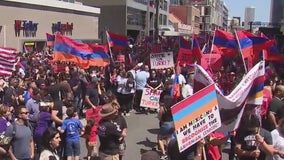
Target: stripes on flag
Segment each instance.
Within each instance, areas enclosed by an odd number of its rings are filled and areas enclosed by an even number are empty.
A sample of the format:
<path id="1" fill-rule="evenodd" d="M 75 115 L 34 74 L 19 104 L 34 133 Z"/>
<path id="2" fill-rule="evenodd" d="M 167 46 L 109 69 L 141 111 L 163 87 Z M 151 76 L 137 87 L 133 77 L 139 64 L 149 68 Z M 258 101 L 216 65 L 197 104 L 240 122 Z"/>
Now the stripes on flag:
<path id="1" fill-rule="evenodd" d="M 217 99 L 215 88 L 214 84 L 213 86 L 212 84 L 211 86 L 204 89 L 199 92 L 199 94 L 195 94 L 190 97 L 192 98 L 189 98 L 183 101 L 181 101 L 179 105 L 175 107 L 172 108 L 173 119 L 174 119 L 176 129 L 181 127 L 188 122 L 190 122 L 195 118 L 199 116 L 207 111 L 208 111 L 208 106 L 213 106 L 218 104 Z"/>
<path id="2" fill-rule="evenodd" d="M 16 49 L 10 48 L 4 48 L 0 47 L 0 76 L 8 77 L 12 76 L 12 72 L 14 71 L 15 67 L 14 68 L 16 61 L 17 63 L 16 53 L 15 55 Z"/>

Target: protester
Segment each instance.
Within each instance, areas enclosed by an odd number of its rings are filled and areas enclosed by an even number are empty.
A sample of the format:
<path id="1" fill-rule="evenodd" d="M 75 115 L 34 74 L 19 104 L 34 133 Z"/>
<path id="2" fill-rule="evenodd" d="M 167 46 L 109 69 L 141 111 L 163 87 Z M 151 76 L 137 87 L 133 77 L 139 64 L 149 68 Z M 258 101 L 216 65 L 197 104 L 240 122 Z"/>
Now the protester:
<path id="1" fill-rule="evenodd" d="M 10 108 L 1 104 L 0 106 L 0 136 L 2 136 L 1 134 L 4 134 L 4 136 L 7 129 L 11 124 L 10 121 L 11 115 Z M 7 144 L 2 146 L 1 144 L 0 149 L 0 158 L 3 158 L 3 160 L 6 156 L 10 147 L 10 142 Z"/>
<path id="2" fill-rule="evenodd" d="M 60 130 L 61 133 L 66 133 L 65 152 L 66 157 L 67 155 L 67 160 L 72 160 L 73 158 L 73 156 L 75 160 L 79 160 L 80 158 L 80 141 L 79 136 L 84 133 L 80 133 L 84 131 L 84 130 L 83 126 L 81 122 L 78 118 L 78 115 L 75 108 L 71 106 L 67 109 L 66 113 L 68 117 L 63 122 L 62 127 Z"/>
<path id="3" fill-rule="evenodd" d="M 39 109 L 41 97 L 40 90 L 36 88 L 33 91 L 32 97 L 27 101 L 26 106 L 27 109 L 29 113 L 29 121 L 33 128 L 32 128 L 33 130 L 36 126 L 36 124 L 38 120 L 38 115 L 40 111 Z"/>
<path id="4" fill-rule="evenodd" d="M 134 78 L 130 72 L 124 73 L 126 72 L 122 71 L 122 74 L 125 74 L 125 78 L 121 77 L 119 82 L 118 80 L 118 90 L 117 99 L 120 105 L 120 112 L 125 116 L 130 116 L 130 110 L 131 110 L 133 105 L 133 101 L 135 90 L 135 83 Z M 120 88 L 120 93 L 119 91 Z"/>
<path id="5" fill-rule="evenodd" d="M 52 122 L 51 117 L 51 113 L 52 103 L 48 102 L 40 102 L 40 106 L 39 109 L 40 111 L 38 117 L 38 121 L 36 122 L 36 126 L 34 132 L 34 138 L 37 148 L 37 153 L 39 153 L 43 150 L 43 146 L 42 145 L 44 137 L 43 136 L 44 132 L 50 127 L 51 127 Z"/>
<path id="6" fill-rule="evenodd" d="M 174 104 L 172 100 L 172 97 L 168 95 L 165 96 L 164 95 L 160 101 L 160 109 L 158 115 L 159 122 L 160 126 L 160 130 L 158 134 L 158 145 L 161 151 L 162 157 L 161 155 L 161 159 L 167 159 L 166 149 L 173 133 L 174 131 L 174 124 L 172 115 L 171 110 L 172 105 Z M 165 140 L 165 144 L 164 142 Z"/>
<path id="7" fill-rule="evenodd" d="M 20 106 L 16 108 L 16 110 L 17 120 L 11 125 L 7 128 L 7 130 L 5 134 L 7 136 L 14 137 L 11 144 L 11 150 L 9 150 L 9 154 L 12 160 L 13 159 L 33 159 L 35 154 L 34 153 L 34 144 L 32 131 L 30 125 L 28 121 L 28 116 L 29 112 L 27 110 L 25 106 Z"/>
<path id="8" fill-rule="evenodd" d="M 50 127 L 44 132 L 43 137 L 45 137 L 42 144 L 44 148 L 44 150 L 40 153 L 40 157 L 39 160 L 60 160 L 57 150 L 58 146 L 59 147 L 61 140 L 59 132 L 56 128 Z"/>
<path id="9" fill-rule="evenodd" d="M 273 148 L 275 149 L 273 157 L 273 160 L 284 160 L 284 117 L 283 117 L 279 120 L 277 128 L 275 129 L 271 132 L 273 144 Z"/>
<path id="10" fill-rule="evenodd" d="M 284 117 L 284 104 L 281 100 L 284 96 L 284 86 L 282 85 L 278 85 L 275 87 L 274 94 L 273 92 L 274 97 L 273 97 L 268 109 L 268 119 L 270 123 L 269 124 L 270 128 L 268 129 L 271 131 L 275 129 L 278 125 L 277 123 L 280 118 Z"/>
<path id="11" fill-rule="evenodd" d="M 142 108 L 140 106 L 140 102 L 141 100 L 144 87 L 146 86 L 147 80 L 149 77 L 150 76 L 148 71 L 147 71 L 149 66 L 145 65 L 141 67 L 140 70 L 137 71 L 135 77 L 136 86 L 135 101 L 135 107 L 137 111 L 142 111 Z"/>
<path id="12" fill-rule="evenodd" d="M 109 103 L 102 106 L 102 110 L 100 111 L 100 115 L 102 119 L 99 124 L 98 130 L 99 140 L 100 138 L 99 157 L 103 160 L 109 160 L 107 159 L 119 160 L 119 154 L 120 150 L 119 147 L 121 142 L 126 135 L 126 131 L 121 130 L 118 124 L 113 123 L 113 120 L 115 120 L 118 111 L 116 107 L 113 107 L 113 103 Z"/>
<path id="13" fill-rule="evenodd" d="M 245 120 L 246 124 L 240 127 L 236 135 L 236 143 L 235 150 L 239 160 L 255 160 L 256 158 L 260 160 L 264 160 L 267 158 L 271 157 L 274 152 L 272 145 L 272 138 L 270 132 L 262 128 L 261 127 L 259 117 L 258 117 L 254 115 L 251 115 L 245 118 L 247 119 Z"/>

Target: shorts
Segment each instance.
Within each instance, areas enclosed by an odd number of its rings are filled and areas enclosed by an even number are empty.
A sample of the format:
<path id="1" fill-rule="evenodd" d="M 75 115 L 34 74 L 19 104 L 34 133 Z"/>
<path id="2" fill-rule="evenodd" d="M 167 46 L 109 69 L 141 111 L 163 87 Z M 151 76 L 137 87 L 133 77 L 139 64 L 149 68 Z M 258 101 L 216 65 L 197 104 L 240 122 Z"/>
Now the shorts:
<path id="1" fill-rule="evenodd" d="M 172 122 L 162 122 L 161 125 L 159 133 L 159 135 L 163 136 L 167 136 L 172 134 L 174 131 L 174 122 L 170 121 Z"/>
<path id="2" fill-rule="evenodd" d="M 65 149 L 65 155 L 68 156 L 80 156 L 80 142 L 66 142 Z"/>
<path id="3" fill-rule="evenodd" d="M 99 154 L 100 160 L 119 160 L 119 154 L 111 155 L 106 154 L 102 152 L 99 152 Z"/>

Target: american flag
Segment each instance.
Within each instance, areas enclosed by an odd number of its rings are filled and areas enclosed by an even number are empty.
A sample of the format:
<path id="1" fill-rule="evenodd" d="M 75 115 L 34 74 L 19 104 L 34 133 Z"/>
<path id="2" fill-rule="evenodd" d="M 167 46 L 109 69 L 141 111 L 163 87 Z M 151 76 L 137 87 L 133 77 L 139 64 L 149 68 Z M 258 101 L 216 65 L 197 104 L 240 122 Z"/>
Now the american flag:
<path id="1" fill-rule="evenodd" d="M 5 77 L 9 77 L 13 74 L 12 73 L 15 69 L 15 67 L 14 67 L 17 61 L 16 54 L 15 55 L 16 49 L 10 48 L 4 48 L 0 47 L 0 76 Z"/>

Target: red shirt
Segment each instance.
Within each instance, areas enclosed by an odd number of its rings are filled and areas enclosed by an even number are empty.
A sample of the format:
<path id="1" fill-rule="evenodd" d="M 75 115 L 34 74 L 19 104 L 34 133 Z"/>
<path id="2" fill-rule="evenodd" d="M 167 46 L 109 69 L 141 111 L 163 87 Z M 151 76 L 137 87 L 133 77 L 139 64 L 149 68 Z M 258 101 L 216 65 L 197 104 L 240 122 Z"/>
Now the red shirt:
<path id="1" fill-rule="evenodd" d="M 101 109 L 101 106 L 97 106 L 99 107 L 87 109 L 86 112 L 86 120 L 91 119 L 89 118 L 93 118 L 95 120 L 94 124 L 91 129 L 89 137 L 89 142 L 96 142 L 97 140 L 97 131 L 98 125 L 101 119 L 101 115 L 100 117 L 99 113 Z"/>

